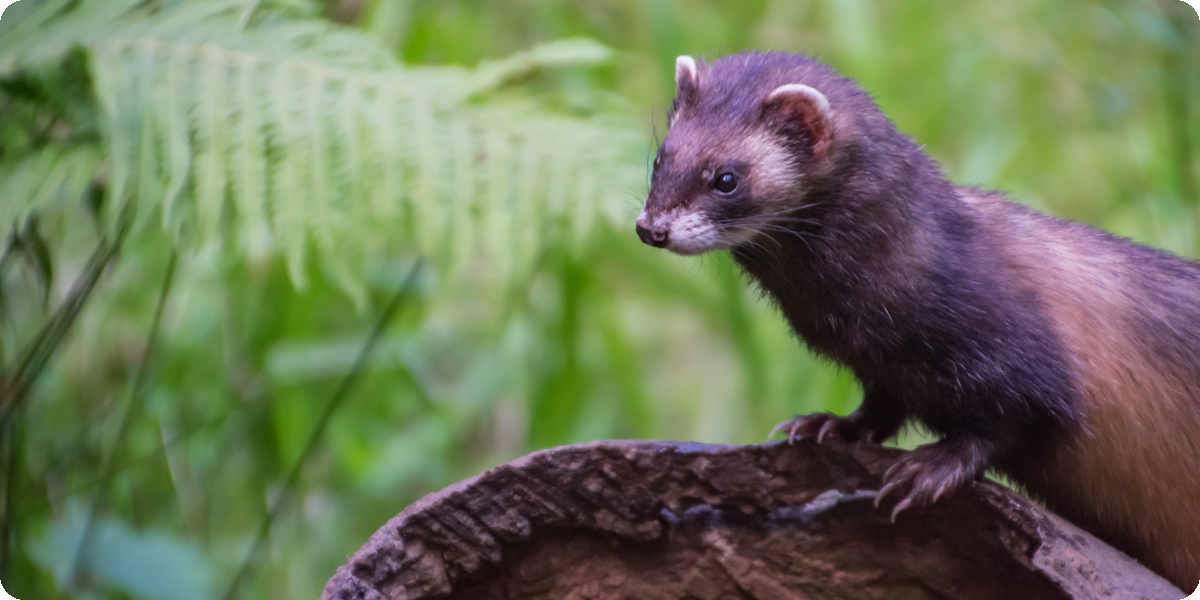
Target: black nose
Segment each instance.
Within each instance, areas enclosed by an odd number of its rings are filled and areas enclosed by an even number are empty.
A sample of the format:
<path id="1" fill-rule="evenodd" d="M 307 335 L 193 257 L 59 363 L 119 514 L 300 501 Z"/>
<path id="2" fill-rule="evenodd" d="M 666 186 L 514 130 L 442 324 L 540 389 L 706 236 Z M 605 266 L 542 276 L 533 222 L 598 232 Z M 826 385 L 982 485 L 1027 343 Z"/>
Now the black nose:
<path id="1" fill-rule="evenodd" d="M 665 226 L 652 227 L 648 227 L 643 219 L 638 219 L 636 226 L 636 230 L 639 237 L 646 244 L 657 247 L 662 247 L 666 245 L 668 238 L 668 230 Z"/>

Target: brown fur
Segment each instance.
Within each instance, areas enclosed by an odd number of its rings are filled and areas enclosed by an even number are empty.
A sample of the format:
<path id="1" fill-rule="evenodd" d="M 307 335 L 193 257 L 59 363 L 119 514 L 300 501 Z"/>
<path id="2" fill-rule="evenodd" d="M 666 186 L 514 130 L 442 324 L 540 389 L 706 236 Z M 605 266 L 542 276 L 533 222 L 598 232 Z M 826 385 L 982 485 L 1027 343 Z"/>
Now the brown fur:
<path id="1" fill-rule="evenodd" d="M 1042 464 L 1017 464 L 1013 469 L 1018 480 L 1055 509 L 1112 542 L 1187 589 L 1200 575 L 1200 438 L 1200 355 L 1184 366 L 1155 358 L 1149 338 L 1163 332 L 1136 330 L 1126 316 L 1154 308 L 1143 295 L 1150 292 L 1137 276 L 1140 266 L 1124 244 L 1096 235 L 1094 230 L 1034 214 L 995 195 L 964 188 L 962 197 L 992 226 L 1013 270 L 1011 280 L 1029 286 L 1041 299 L 1068 354 L 1083 400 L 1081 425 L 1067 433 Z"/>
<path id="2" fill-rule="evenodd" d="M 930 504 L 992 467 L 1003 472 L 1054 508 L 1187 589 L 1200 579 L 1200 265 L 1084 226 L 1037 213 L 992 192 L 954 187 L 914 142 L 898 132 L 862 90 L 815 60 L 793 55 L 749 53 L 682 70 L 671 126 L 662 145 L 638 233 L 648 243 L 688 254 L 726 248 L 777 304 L 793 328 L 812 349 L 850 368 L 864 387 L 863 405 L 848 418 L 825 414 L 800 416 L 784 425 L 790 435 L 875 440 L 887 439 L 907 420 L 916 420 L 943 438 L 906 454 L 886 475 L 878 499 L 899 497 L 892 514 Z M 723 172 L 737 177 L 732 192 L 715 187 Z M 801 90 L 776 102 L 780 90 Z"/>

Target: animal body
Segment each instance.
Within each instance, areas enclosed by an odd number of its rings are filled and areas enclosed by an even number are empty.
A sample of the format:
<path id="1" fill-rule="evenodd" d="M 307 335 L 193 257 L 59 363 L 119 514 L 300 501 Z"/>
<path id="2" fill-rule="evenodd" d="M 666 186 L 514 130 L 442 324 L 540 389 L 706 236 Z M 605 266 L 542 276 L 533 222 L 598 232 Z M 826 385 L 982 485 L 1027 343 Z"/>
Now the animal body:
<path id="1" fill-rule="evenodd" d="M 676 63 L 676 95 L 668 130 L 654 162 L 651 189 L 636 230 L 643 242 L 685 255 L 725 248 L 773 300 L 797 334 L 814 350 L 852 370 L 865 392 L 862 404 L 852 415 L 808 414 L 780 424 L 790 437 L 883 441 L 911 418 L 941 437 L 906 454 L 886 473 L 878 498 L 895 500 L 892 514 L 931 504 L 992 468 L 1007 475 L 1056 511 L 1129 553 L 1185 590 L 1200 581 L 1200 264 L 1086 226 L 1040 214 L 992 192 L 950 184 L 936 163 L 891 123 L 863 90 L 825 65 L 804 56 L 773 53 L 730 56 L 708 64 L 683 56 Z"/>

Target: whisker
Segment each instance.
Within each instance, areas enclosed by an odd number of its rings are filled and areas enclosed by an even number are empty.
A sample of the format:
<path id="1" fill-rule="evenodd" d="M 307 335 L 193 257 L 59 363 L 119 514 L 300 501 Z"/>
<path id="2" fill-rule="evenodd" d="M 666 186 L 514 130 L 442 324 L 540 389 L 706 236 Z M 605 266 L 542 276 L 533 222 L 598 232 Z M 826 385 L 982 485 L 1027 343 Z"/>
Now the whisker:
<path id="1" fill-rule="evenodd" d="M 759 233 L 772 232 L 776 232 L 793 236 L 804 244 L 810 252 L 816 252 L 811 242 L 822 243 L 823 239 L 819 236 L 809 234 L 769 223 L 764 223 L 753 227 L 741 225 L 734 226 L 742 230 L 753 231 Z M 779 240 L 775 240 L 777 244 Z"/>
<path id="2" fill-rule="evenodd" d="M 756 240 L 758 238 L 753 238 L 737 245 L 736 247 L 745 248 L 750 248 L 763 254 L 769 254 L 769 249 L 761 242 Z M 779 242 L 775 240 L 777 244 Z"/>
<path id="3" fill-rule="evenodd" d="M 767 248 L 757 241 L 759 236 L 753 236 L 744 242 L 745 243 L 752 244 L 766 252 Z M 734 226 L 733 229 L 741 231 L 746 231 L 755 234 L 762 232 L 760 229 L 742 226 Z M 774 242 L 782 250 L 782 243 L 773 237 L 767 236 L 767 238 Z"/>

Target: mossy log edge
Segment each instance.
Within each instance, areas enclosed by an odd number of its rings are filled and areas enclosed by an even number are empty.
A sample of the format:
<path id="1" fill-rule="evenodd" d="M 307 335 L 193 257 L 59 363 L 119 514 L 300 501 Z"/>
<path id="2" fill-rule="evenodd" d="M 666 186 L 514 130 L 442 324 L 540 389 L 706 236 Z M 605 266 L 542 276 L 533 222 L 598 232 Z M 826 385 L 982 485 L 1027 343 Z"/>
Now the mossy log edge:
<path id="1" fill-rule="evenodd" d="M 903 513 L 895 524 L 871 502 L 881 474 L 902 451 L 873 446 L 807 442 L 733 446 L 645 441 L 606 441 L 541 450 L 421 498 L 385 524 L 330 578 L 321 597 L 326 600 L 413 600 L 431 598 L 645 598 L 649 599 L 818 598 L 959 598 L 1181 599 L 1185 594 L 1129 557 L 1016 493 L 982 481 L 929 509 Z"/>

